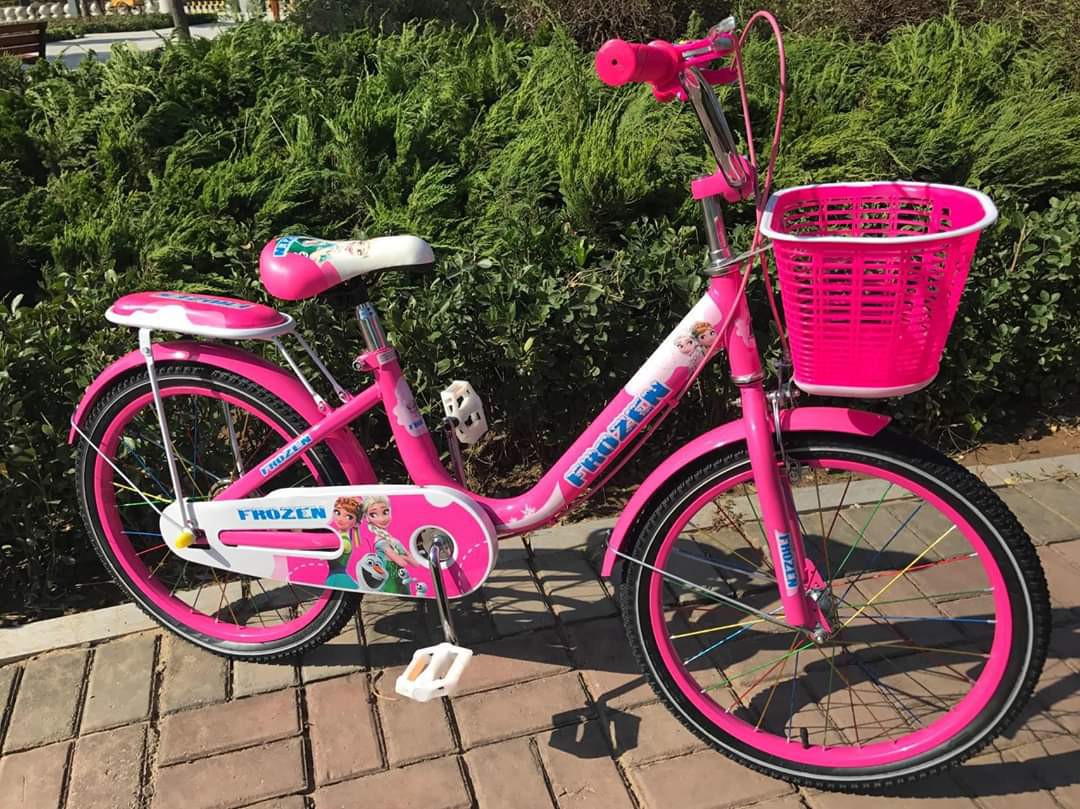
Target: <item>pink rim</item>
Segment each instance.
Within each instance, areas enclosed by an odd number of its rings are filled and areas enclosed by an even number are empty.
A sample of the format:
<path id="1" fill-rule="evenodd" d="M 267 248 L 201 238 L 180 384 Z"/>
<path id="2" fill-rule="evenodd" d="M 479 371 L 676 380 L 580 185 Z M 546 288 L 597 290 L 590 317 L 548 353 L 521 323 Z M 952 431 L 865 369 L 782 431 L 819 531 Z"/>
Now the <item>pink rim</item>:
<path id="1" fill-rule="evenodd" d="M 219 620 L 195 610 L 181 599 L 173 595 L 161 582 L 154 579 L 125 534 L 117 508 L 103 508 L 101 504 L 114 502 L 113 469 L 97 454 L 94 470 L 94 493 L 99 517 L 109 545 L 128 578 L 141 594 L 167 615 L 200 634 L 227 642 L 254 645 L 271 643 L 296 634 L 316 620 L 329 602 L 332 591 L 326 590 L 297 617 L 274 626 L 243 626 Z M 239 398 L 211 389 L 192 385 L 163 387 L 162 394 L 165 398 L 182 395 L 197 395 L 224 401 L 253 416 L 280 435 L 285 443 L 294 437 Z M 126 405 L 109 424 L 100 446 L 103 453 L 112 457 L 126 427 L 137 412 L 152 402 L 152 394 L 147 392 Z M 310 472 L 317 477 L 317 471 L 309 464 Z"/>
<path id="2" fill-rule="evenodd" d="M 987 662 L 975 685 L 961 701 L 928 726 L 898 739 L 857 747 L 839 746 L 803 748 L 799 742 L 755 729 L 753 725 L 729 713 L 705 694 L 681 661 L 670 638 L 662 604 L 662 576 L 651 576 L 649 587 L 650 621 L 665 668 L 674 679 L 682 695 L 719 728 L 739 741 L 768 755 L 800 764 L 828 768 L 874 768 L 914 758 L 935 749 L 965 729 L 986 706 L 999 686 L 1008 662 L 1013 632 L 1010 600 L 1001 571 L 985 544 L 967 521 L 938 497 L 913 481 L 883 469 L 840 459 L 827 459 L 828 468 L 867 473 L 898 485 L 932 504 L 956 524 L 978 555 L 993 591 L 996 623 L 993 641 Z M 654 564 L 662 570 L 675 541 L 692 516 L 707 502 L 723 492 L 750 479 L 752 474 L 748 471 L 713 488 L 686 507 L 664 539 Z M 807 464 L 821 466 L 821 459 L 815 459 Z"/>

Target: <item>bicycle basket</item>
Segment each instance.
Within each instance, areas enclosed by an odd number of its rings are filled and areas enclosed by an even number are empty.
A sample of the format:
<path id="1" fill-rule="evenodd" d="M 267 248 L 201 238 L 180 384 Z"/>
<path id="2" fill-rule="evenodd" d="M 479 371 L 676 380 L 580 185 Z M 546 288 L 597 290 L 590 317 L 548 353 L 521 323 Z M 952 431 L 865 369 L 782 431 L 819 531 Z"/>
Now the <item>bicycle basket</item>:
<path id="1" fill-rule="evenodd" d="M 998 211 L 986 195 L 960 187 L 909 182 L 876 182 L 814 185 L 789 189 L 772 194 L 762 217 L 761 231 L 772 243 L 791 348 L 795 383 L 808 393 L 866 398 L 881 398 L 909 393 L 929 385 L 936 375 L 980 232 L 995 221 Z"/>

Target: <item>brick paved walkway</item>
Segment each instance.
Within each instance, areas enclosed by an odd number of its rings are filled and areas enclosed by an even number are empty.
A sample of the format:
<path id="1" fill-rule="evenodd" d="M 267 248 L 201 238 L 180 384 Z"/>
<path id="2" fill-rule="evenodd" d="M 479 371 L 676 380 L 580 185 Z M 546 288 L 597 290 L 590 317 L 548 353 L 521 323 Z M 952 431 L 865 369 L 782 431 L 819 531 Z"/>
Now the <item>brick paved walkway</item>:
<path id="1" fill-rule="evenodd" d="M 1055 623 L 1051 654 L 1034 702 L 1021 726 L 960 770 L 917 785 L 904 798 L 872 799 L 802 791 L 744 769 L 698 743 L 660 706 L 635 670 L 608 587 L 595 573 L 606 523 L 585 523 L 506 544 L 482 598 L 459 606 L 461 634 L 480 653 L 467 674 L 467 691 L 450 702 L 418 704 L 394 696 L 393 679 L 415 647 L 437 638 L 434 615 L 405 601 L 368 599 L 355 623 L 331 643 L 300 661 L 277 666 L 231 663 L 155 631 L 57 651 L 0 667 L 0 808 L 5 809 L 202 809 L 256 806 L 261 809 L 412 808 L 543 809 L 577 807 L 824 809 L 873 806 L 974 807 L 1080 807 L 1080 477 L 1011 482 L 999 489 L 1037 542 L 1051 586 Z M 996 467 L 983 476 L 1000 487 L 1009 475 Z"/>

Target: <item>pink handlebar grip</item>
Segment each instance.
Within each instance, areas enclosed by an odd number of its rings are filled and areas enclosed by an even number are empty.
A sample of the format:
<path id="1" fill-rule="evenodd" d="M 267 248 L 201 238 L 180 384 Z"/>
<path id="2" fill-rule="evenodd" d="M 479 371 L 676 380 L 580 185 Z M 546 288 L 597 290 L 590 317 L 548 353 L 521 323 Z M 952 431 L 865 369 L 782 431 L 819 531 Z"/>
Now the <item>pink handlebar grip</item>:
<path id="1" fill-rule="evenodd" d="M 675 80 L 682 63 L 681 56 L 675 47 L 669 43 L 661 41 L 645 44 L 630 43 L 620 39 L 611 39 L 597 51 L 595 62 L 596 70 L 601 81 L 610 86 L 619 86 L 632 82 L 647 82 L 654 85 L 665 85 Z"/>

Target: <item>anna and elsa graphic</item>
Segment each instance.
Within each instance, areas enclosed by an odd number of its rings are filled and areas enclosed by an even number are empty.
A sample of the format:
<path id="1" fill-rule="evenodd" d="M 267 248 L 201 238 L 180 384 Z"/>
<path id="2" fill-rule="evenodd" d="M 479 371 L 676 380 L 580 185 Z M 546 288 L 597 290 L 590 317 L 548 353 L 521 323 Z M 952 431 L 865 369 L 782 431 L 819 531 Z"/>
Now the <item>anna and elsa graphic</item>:
<path id="1" fill-rule="evenodd" d="M 330 562 L 326 584 L 333 587 L 407 595 L 411 594 L 422 595 L 424 587 L 418 581 L 414 587 L 408 568 L 418 565 L 403 544 L 388 532 L 392 516 L 390 502 L 386 496 L 376 495 L 359 500 L 352 497 L 340 497 L 335 501 L 330 526 L 342 539 L 342 554 Z M 355 579 L 348 571 L 351 558 L 360 548 L 363 541 L 360 528 L 360 522 L 365 523 L 373 536 L 372 551 L 363 555 L 356 564 Z"/>
<path id="2" fill-rule="evenodd" d="M 694 368 L 707 354 L 715 342 L 717 334 L 713 325 L 705 321 L 699 321 L 690 328 L 689 332 L 677 335 L 674 339 L 674 344 L 678 351 L 689 358 L 689 368 Z"/>

